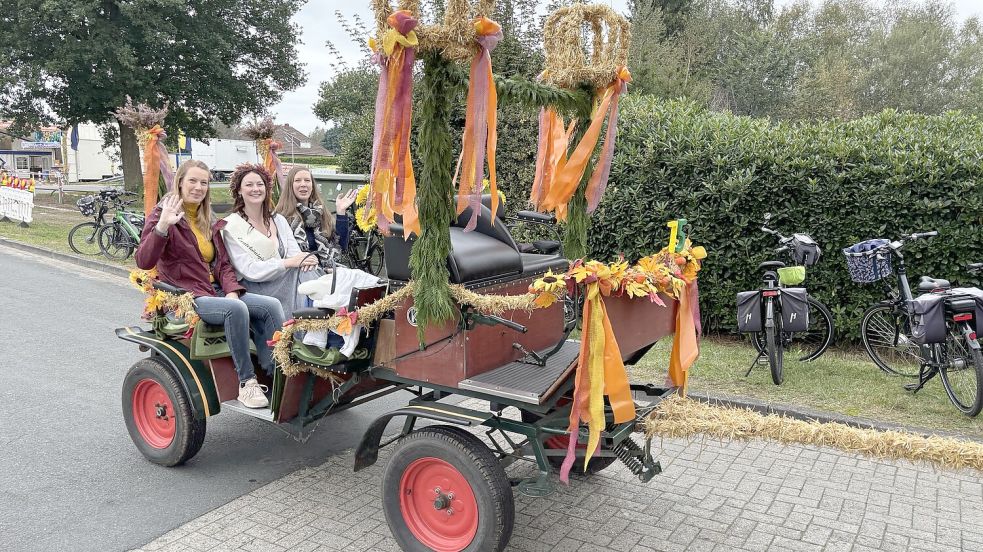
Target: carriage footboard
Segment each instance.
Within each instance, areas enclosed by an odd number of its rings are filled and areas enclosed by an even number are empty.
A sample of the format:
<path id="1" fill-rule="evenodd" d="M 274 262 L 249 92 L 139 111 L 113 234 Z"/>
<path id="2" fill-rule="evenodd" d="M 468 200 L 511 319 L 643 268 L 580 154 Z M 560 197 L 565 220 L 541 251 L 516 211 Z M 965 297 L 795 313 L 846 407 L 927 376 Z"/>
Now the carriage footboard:
<path id="1" fill-rule="evenodd" d="M 516 360 L 501 367 L 463 380 L 458 384 L 459 388 L 532 404 L 542 404 L 575 367 L 580 347 L 580 341 L 567 340 L 557 353 L 549 358 L 544 367 Z"/>

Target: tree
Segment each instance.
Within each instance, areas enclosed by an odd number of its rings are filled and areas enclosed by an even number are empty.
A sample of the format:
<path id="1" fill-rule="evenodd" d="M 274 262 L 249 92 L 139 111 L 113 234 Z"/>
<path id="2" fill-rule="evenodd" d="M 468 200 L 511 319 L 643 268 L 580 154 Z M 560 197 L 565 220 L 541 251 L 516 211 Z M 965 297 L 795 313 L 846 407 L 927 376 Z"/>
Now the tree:
<path id="1" fill-rule="evenodd" d="M 189 136 L 201 138 L 212 134 L 214 120 L 232 125 L 245 115 L 259 113 L 306 78 L 297 58 L 298 39 L 289 21 L 305 0 L 270 2 L 259 0 L 184 0 L 179 2 L 152 0 L 51 0 L 39 3 L 26 0 L 7 0 L 0 17 L 0 115 L 26 125 L 57 118 L 70 124 L 86 121 L 104 123 L 112 120 L 111 112 L 123 105 L 126 96 L 156 106 L 170 104 L 170 113 L 164 124 L 175 134 L 179 128 Z M 120 141 L 127 189 L 140 189 L 140 175 L 137 138 L 131 129 L 120 126 Z"/>

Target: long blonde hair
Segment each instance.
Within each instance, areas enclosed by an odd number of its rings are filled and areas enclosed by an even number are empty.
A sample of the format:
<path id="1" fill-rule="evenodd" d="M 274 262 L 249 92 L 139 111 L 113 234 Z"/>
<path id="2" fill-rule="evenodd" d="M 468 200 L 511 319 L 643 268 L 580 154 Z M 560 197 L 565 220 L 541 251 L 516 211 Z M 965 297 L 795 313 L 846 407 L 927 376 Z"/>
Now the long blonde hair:
<path id="1" fill-rule="evenodd" d="M 305 171 L 311 174 L 312 184 L 312 193 L 306 205 L 310 206 L 320 202 L 322 209 L 321 232 L 328 237 L 333 236 L 335 222 L 333 214 L 323 200 L 317 184 L 314 180 L 310 169 L 302 166 L 296 166 L 287 174 L 286 184 L 282 186 L 279 200 L 273 213 L 282 214 L 289 222 L 300 216 L 297 210 L 298 199 L 294 191 L 294 179 L 300 173 Z"/>
<path id="2" fill-rule="evenodd" d="M 206 186 L 206 192 L 197 212 L 197 220 L 191 221 L 203 234 L 207 236 L 211 230 L 214 220 L 214 216 L 212 212 L 210 200 L 210 187 Z M 182 199 L 182 211 L 183 209 L 183 199 L 180 192 L 183 181 L 190 169 L 195 168 L 201 169 L 210 175 L 209 167 L 202 161 L 194 159 L 190 159 L 182 163 L 176 172 L 174 179 L 175 184 L 173 190 L 164 196 L 167 197 L 175 195 Z"/>

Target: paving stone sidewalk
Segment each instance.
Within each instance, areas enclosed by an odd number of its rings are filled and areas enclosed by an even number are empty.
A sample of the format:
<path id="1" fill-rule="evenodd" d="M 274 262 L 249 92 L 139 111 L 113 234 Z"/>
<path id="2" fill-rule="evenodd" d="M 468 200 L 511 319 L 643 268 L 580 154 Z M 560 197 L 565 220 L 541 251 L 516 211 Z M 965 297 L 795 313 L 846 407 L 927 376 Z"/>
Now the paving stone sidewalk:
<path id="1" fill-rule="evenodd" d="M 810 551 L 917 550 L 932 551 L 983 550 L 983 488 L 979 474 L 968 471 L 942 471 L 905 462 L 876 461 L 830 449 L 781 445 L 769 442 L 734 443 L 711 440 L 655 442 L 665 472 L 642 485 L 619 463 L 588 479 L 575 479 L 547 498 L 530 498 L 517 493 L 515 527 L 509 551 L 568 551 L 613 550 L 619 552 L 661 550 L 777 550 Z M 235 500 L 150 542 L 140 550 L 169 552 L 234 550 L 261 551 L 397 550 L 381 510 L 379 484 L 389 454 L 384 450 L 377 465 L 354 474 L 352 453 L 331 458 L 321 466 L 296 472 Z M 510 476 L 532 471 L 527 465 L 509 467 Z"/>

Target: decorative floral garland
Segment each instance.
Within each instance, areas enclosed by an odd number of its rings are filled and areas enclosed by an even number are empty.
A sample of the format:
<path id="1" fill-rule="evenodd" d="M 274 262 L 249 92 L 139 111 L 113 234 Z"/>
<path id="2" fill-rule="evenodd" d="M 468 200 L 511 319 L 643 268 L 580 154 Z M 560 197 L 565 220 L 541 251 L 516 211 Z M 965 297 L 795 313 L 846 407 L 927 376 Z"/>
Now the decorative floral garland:
<path id="1" fill-rule="evenodd" d="M 630 298 L 645 297 L 660 305 L 664 304 L 658 295 L 662 293 L 678 299 L 688 283 L 694 282 L 700 269 L 700 261 L 706 257 L 706 250 L 701 246 L 693 247 L 690 240 L 686 240 L 685 246 L 681 252 L 671 251 L 668 246 L 655 254 L 642 258 L 633 266 L 623 259 L 610 264 L 593 261 L 579 260 L 573 263 L 567 272 L 558 274 L 551 271 L 530 285 L 529 292 L 534 295 L 534 304 L 540 308 L 548 307 L 572 290 L 577 283 L 598 284 L 603 296 L 619 296 L 626 295 Z"/>
<path id="2" fill-rule="evenodd" d="M 165 317 L 168 312 L 173 312 L 177 317 L 182 319 L 189 327 L 185 337 L 189 337 L 200 319 L 194 309 L 194 297 L 190 292 L 182 294 L 176 294 L 156 289 L 153 286 L 157 279 L 156 269 L 146 270 L 135 269 L 130 272 L 129 278 L 131 283 L 147 295 L 142 316 L 144 320 L 153 321 Z"/>

